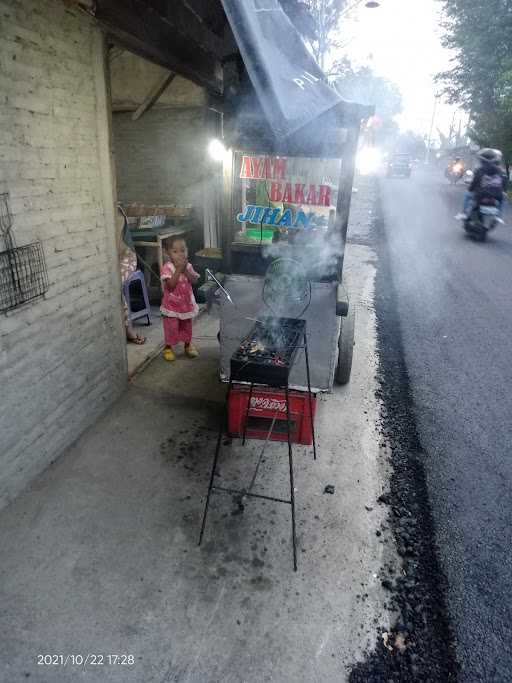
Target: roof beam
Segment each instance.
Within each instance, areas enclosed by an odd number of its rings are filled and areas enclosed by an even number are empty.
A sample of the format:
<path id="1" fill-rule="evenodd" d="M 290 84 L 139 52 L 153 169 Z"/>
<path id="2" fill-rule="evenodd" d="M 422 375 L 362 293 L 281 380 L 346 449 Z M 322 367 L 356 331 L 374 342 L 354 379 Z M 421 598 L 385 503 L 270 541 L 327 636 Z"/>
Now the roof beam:
<path id="1" fill-rule="evenodd" d="M 161 0 L 97 0 L 93 13 L 96 18 L 121 45 L 143 57 L 191 80 L 214 94 L 222 94 L 222 69 L 219 56 L 222 50 L 222 41 L 214 35 L 195 13 L 185 7 L 180 0 L 167 1 Z"/>
<path id="2" fill-rule="evenodd" d="M 175 72 L 170 72 L 165 74 L 149 92 L 145 99 L 133 114 L 131 120 L 136 121 L 148 110 L 152 107 L 175 77 Z"/>

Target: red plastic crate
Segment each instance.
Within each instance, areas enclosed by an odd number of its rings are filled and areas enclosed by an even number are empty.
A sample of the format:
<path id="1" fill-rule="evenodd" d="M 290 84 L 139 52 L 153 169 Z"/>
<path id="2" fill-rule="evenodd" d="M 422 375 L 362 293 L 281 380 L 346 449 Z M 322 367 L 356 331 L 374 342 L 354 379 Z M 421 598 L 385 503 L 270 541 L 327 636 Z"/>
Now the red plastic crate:
<path id="1" fill-rule="evenodd" d="M 276 415 L 276 419 L 270 439 L 276 441 L 287 441 L 286 400 L 284 391 L 267 388 L 254 387 L 252 393 L 246 433 L 246 438 L 265 440 Z M 290 391 L 290 433 L 292 442 L 305 445 L 312 445 L 312 430 L 308 392 Z M 250 386 L 242 385 L 233 385 L 230 395 L 228 409 L 228 431 L 231 436 L 243 436 L 244 427 L 250 390 Z M 313 419 L 316 411 L 316 397 L 312 393 L 311 400 Z"/>

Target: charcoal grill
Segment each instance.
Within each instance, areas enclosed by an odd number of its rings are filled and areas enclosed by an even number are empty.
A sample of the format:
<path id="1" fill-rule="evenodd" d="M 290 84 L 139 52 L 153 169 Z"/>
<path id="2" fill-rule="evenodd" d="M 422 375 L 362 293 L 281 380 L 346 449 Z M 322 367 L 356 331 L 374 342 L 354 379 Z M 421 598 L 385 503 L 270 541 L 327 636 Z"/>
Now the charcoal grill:
<path id="1" fill-rule="evenodd" d="M 313 416 L 312 400 L 306 328 L 306 322 L 300 319 L 276 317 L 266 317 L 256 321 L 248 335 L 244 338 L 231 358 L 231 372 L 223 415 L 220 425 L 198 545 L 201 544 L 205 528 L 211 493 L 215 491 L 238 496 L 240 501 L 252 497 L 291 505 L 293 557 L 294 570 L 297 570 L 296 532 L 295 519 L 295 496 L 291 429 L 289 375 L 299 350 L 303 349 L 305 354 L 309 407 L 309 414 Z M 244 382 L 250 384 L 250 388 L 241 443 L 245 443 L 246 430 L 250 415 L 252 394 L 254 385 L 260 385 L 284 389 L 286 408 L 286 423 L 289 465 L 290 499 L 285 499 L 251 492 L 266 446 L 262 450 L 249 488 L 237 489 L 228 488 L 214 484 L 218 461 L 224 434 L 227 430 L 229 404 L 233 383 Z M 314 458 L 316 461 L 316 445 L 313 418 L 311 416 L 311 431 Z M 277 412 L 266 438 L 265 446 L 271 436 L 277 416 Z"/>
<path id="2" fill-rule="evenodd" d="M 289 375 L 299 348 L 302 348 L 301 339 L 304 335 L 305 321 L 289 318 L 267 317 L 256 322 L 249 334 L 242 342 L 231 358 L 231 377 L 236 381 L 257 384 L 263 384 L 274 387 L 283 387 L 288 384 Z"/>

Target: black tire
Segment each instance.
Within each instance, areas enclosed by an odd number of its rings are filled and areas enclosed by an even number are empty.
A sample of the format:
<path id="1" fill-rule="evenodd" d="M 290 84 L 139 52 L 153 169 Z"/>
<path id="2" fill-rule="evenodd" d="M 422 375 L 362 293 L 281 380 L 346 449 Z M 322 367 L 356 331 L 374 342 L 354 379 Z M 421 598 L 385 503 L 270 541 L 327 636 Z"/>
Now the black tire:
<path id="1" fill-rule="evenodd" d="M 353 355 L 355 322 L 355 312 L 354 307 L 350 306 L 346 317 L 341 317 L 340 334 L 338 341 L 338 361 L 335 375 L 336 383 L 340 385 L 344 385 L 348 383 L 350 379 Z"/>

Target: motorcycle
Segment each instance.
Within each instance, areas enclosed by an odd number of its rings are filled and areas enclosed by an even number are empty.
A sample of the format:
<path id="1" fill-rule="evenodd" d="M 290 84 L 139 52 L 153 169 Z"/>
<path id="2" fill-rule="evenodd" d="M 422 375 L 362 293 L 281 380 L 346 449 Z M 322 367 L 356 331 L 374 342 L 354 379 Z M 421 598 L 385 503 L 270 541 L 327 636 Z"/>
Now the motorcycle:
<path id="1" fill-rule="evenodd" d="M 501 222 L 500 217 L 500 211 L 499 202 L 494 199 L 483 199 L 472 211 L 468 219 L 464 223 L 463 227 L 467 234 L 482 242 L 486 240 L 488 232 L 494 229 Z"/>
<path id="2" fill-rule="evenodd" d="M 445 171 L 445 176 L 449 181 L 450 183 L 455 185 L 458 181 L 462 179 L 464 175 L 464 165 L 460 163 L 456 163 L 452 166 L 448 167 Z"/>

